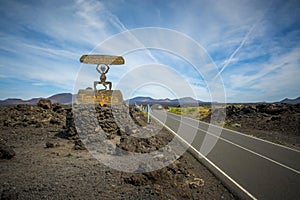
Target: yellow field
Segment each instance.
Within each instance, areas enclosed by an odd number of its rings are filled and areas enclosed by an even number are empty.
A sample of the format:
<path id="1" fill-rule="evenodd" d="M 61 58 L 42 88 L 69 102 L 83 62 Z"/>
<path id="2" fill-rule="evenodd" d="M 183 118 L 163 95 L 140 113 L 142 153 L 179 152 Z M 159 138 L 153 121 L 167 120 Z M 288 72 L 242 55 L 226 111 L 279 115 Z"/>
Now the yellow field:
<path id="1" fill-rule="evenodd" d="M 206 117 L 207 117 L 210 112 L 210 110 L 209 106 L 202 106 L 200 107 L 190 107 L 182 108 L 172 107 L 168 109 L 168 112 L 193 118 L 194 119 L 198 119 L 200 120 Z"/>

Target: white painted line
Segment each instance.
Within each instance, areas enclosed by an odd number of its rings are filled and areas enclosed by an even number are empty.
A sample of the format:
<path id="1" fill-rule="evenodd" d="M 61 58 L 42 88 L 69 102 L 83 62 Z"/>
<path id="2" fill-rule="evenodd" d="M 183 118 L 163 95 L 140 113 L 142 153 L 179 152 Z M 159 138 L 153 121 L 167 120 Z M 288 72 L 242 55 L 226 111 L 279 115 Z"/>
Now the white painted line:
<path id="1" fill-rule="evenodd" d="M 182 121 L 180 122 L 183 123 L 197 129 L 207 133 L 208 134 L 215 137 L 220 139 L 231 144 L 240 148 L 251 153 L 263 158 L 269 161 L 281 166 L 294 172 L 298 174 L 300 174 L 300 171 L 297 170 L 293 168 L 278 162 L 279 161 L 276 161 L 272 159 L 251 150 L 234 143 L 228 140 L 223 138 L 210 133 L 209 132 L 198 127 L 196 127 L 192 125 Z M 178 119 L 174 118 L 171 117 L 171 118 L 176 120 L 179 121 Z"/>
<path id="2" fill-rule="evenodd" d="M 229 180 L 234 184 L 247 195 L 252 199 L 254 200 L 258 199 L 256 198 L 249 192 L 244 188 L 228 175 L 223 171 L 216 165 L 202 154 L 190 144 L 187 142 L 182 138 L 175 132 L 158 119 L 152 115 L 151 115 L 153 118 L 161 124 L 172 133 L 176 136 L 192 149 L 196 152 L 197 152 L 200 157 L 204 159 L 211 165 L 216 169 Z"/>
<path id="3" fill-rule="evenodd" d="M 250 138 L 262 141 L 270 144 L 284 148 L 290 150 L 300 153 L 300 151 L 296 149 L 295 149 L 285 146 L 279 144 L 266 140 L 250 135 L 245 134 L 237 131 L 232 130 L 219 126 L 212 124 L 202 121 L 191 118 L 185 116 L 177 115 L 173 113 L 167 112 L 172 115 L 181 117 L 195 121 L 200 123 L 207 124 L 209 126 L 213 126 L 218 128 L 222 128 L 222 129 L 236 133 Z"/>

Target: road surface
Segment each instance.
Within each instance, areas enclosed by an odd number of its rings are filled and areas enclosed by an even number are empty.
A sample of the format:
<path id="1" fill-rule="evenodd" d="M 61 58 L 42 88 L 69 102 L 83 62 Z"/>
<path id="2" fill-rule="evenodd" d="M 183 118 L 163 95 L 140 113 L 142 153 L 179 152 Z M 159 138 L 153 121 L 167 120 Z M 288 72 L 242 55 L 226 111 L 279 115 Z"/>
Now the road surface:
<path id="1" fill-rule="evenodd" d="M 192 119 L 169 113 L 166 113 L 160 110 L 153 110 L 151 113 L 155 119 L 165 124 L 172 132 L 177 133 L 181 122 L 181 128 L 185 134 L 180 135 L 185 141 L 190 141 L 189 132 L 196 132 L 195 137 L 191 144 L 191 148 L 198 152 L 199 155 L 203 155 L 200 149 L 204 139 L 214 138 L 218 140 L 213 148 L 204 159 L 205 163 L 209 165 L 212 170 L 230 185 L 237 190 L 240 196 L 249 199 L 300 199 L 300 152 L 289 148 L 233 131 L 226 129 L 222 129 L 219 138 L 217 132 L 221 128 L 213 125 L 208 133 L 209 124 Z"/>

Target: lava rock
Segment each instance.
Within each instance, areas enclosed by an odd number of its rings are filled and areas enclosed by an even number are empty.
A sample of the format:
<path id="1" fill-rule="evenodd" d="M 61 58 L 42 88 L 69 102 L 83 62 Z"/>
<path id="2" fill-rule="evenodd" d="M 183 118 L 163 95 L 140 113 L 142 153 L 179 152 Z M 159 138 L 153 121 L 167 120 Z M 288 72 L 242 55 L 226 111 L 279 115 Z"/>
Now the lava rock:
<path id="1" fill-rule="evenodd" d="M 72 109 L 66 109 L 66 123 L 65 127 L 62 131 L 61 130 L 57 136 L 67 139 L 77 139 L 78 137 L 77 128 L 76 130 L 73 114 Z"/>
<path id="2" fill-rule="evenodd" d="M 46 144 L 46 148 L 53 148 L 54 147 L 54 143 L 50 142 L 46 142 L 45 146 Z"/>
<path id="3" fill-rule="evenodd" d="M 136 186 L 146 185 L 150 183 L 147 177 L 142 174 L 134 174 L 134 175 L 127 177 L 124 178 L 124 182 L 128 184 L 130 184 Z"/>
<path id="4" fill-rule="evenodd" d="M 80 140 L 75 140 L 74 143 L 74 149 L 77 150 L 86 150 L 86 148 L 84 146 L 83 142 Z"/>
<path id="5" fill-rule="evenodd" d="M 3 200 L 16 200 L 20 198 L 18 198 L 18 194 L 15 190 L 14 192 L 14 189 L 5 189 L 4 191 L 3 189 L 1 196 L 0 196 L 1 198 L 0 199 Z"/>
<path id="6" fill-rule="evenodd" d="M 52 105 L 50 100 L 42 98 L 42 100 L 41 98 L 37 104 L 37 106 L 38 106 L 44 109 L 51 109 Z"/>
<path id="7" fill-rule="evenodd" d="M 51 118 L 50 120 L 50 124 L 56 125 L 60 125 L 61 123 L 62 122 L 58 119 L 56 118 Z"/>
<path id="8" fill-rule="evenodd" d="M 188 182 L 188 184 L 191 189 L 204 186 L 204 180 L 200 178 L 194 178 L 194 180 L 190 182 Z"/>
<path id="9" fill-rule="evenodd" d="M 13 149 L 10 147 L 4 144 L 0 143 L 0 158 L 3 159 L 10 159 L 14 157 L 16 155 Z"/>
<path id="10" fill-rule="evenodd" d="M 52 104 L 52 109 L 54 112 L 61 113 L 65 110 L 64 109 L 60 103 L 56 103 Z"/>

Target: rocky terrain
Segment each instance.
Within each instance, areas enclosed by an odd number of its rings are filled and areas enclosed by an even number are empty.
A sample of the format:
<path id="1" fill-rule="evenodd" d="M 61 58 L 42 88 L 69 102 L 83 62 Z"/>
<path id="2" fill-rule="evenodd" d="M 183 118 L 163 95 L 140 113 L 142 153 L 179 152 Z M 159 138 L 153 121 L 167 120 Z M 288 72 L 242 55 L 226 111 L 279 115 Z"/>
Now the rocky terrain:
<path id="1" fill-rule="evenodd" d="M 36 106 L 28 105 L 6 106 L 0 108 L 0 124 L 1 128 L 0 139 L 0 199 L 236 199 L 222 183 L 193 157 L 187 152 L 182 155 L 175 154 L 177 152 L 157 155 L 158 162 L 164 164 L 169 156 L 179 159 L 158 170 L 152 172 L 147 165 L 134 165 L 131 173 L 112 169 L 98 160 L 93 153 L 94 148 L 109 155 L 119 157 L 136 153 L 149 153 L 155 151 L 168 144 L 168 142 L 174 139 L 172 135 L 153 121 L 150 125 L 146 124 L 144 114 L 133 108 L 128 108 L 125 104 L 113 109 L 97 106 L 92 108 L 87 106 L 78 107 L 64 106 L 57 103 L 53 104 L 48 100 L 42 99 Z M 151 135 L 152 131 L 157 131 L 158 135 Z M 130 114 L 126 115 L 126 108 Z M 126 124 L 119 122 L 126 120 Z M 107 145 L 112 143 L 116 145 Z"/>
<path id="2" fill-rule="evenodd" d="M 217 116 L 224 116 L 226 113 L 225 127 L 231 129 L 254 136 L 283 145 L 300 150 L 300 103 L 296 104 L 246 104 L 238 105 L 234 104 L 230 105 L 227 105 L 225 109 L 215 109 L 214 113 L 210 113 L 203 121 L 210 122 L 211 114 L 215 114 Z"/>

